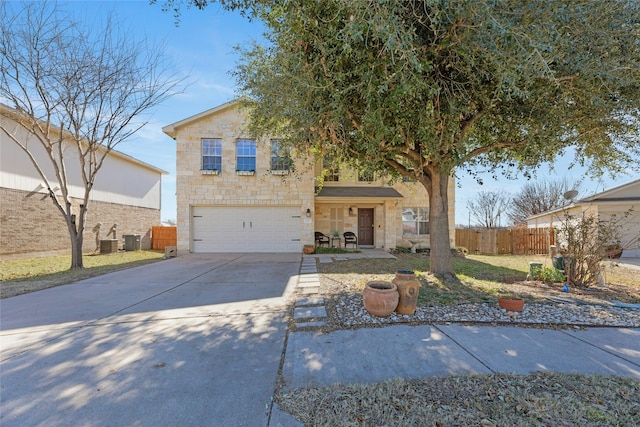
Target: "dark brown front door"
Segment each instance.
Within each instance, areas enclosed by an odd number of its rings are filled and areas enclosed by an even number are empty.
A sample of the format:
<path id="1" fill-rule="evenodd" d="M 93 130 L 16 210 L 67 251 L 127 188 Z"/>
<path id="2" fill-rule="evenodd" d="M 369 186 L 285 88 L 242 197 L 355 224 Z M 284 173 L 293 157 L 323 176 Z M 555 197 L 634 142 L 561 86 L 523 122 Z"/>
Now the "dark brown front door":
<path id="1" fill-rule="evenodd" d="M 368 208 L 364 209 L 360 208 L 358 210 L 358 245 L 374 245 L 374 208 Z"/>

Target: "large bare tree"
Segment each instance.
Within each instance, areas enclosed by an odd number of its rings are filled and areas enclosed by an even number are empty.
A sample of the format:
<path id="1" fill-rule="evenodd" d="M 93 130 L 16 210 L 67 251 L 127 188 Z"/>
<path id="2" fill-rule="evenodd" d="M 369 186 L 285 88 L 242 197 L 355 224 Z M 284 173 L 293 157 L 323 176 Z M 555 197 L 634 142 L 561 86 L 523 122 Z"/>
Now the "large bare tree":
<path id="1" fill-rule="evenodd" d="M 509 218 L 514 225 L 526 223 L 526 218 L 556 208 L 563 206 L 569 202 L 564 196 L 569 190 L 577 190 L 579 185 L 565 178 L 564 179 L 552 181 L 543 179 L 538 181 L 525 184 L 517 194 L 512 199 L 511 207 L 508 213 Z"/>
<path id="2" fill-rule="evenodd" d="M 467 202 L 467 207 L 470 213 L 474 218 L 477 226 L 485 228 L 496 228 L 500 227 L 501 217 L 505 216 L 509 206 L 510 196 L 504 192 L 498 191 L 481 191 L 472 199 Z"/>
<path id="3" fill-rule="evenodd" d="M 169 97 L 182 82 L 169 73 L 169 68 L 160 46 L 150 46 L 144 41 L 136 41 L 118 29 L 111 17 L 107 18 L 103 27 L 83 28 L 71 19 L 54 3 L 27 2 L 21 3 L 3 2 L 0 6 L 0 101 L 8 106 L 1 111 L 15 126 L 1 125 L 0 130 L 20 147 L 29 158 L 48 189 L 51 200 L 65 220 L 71 240 L 71 269 L 83 267 L 82 252 L 85 218 L 93 184 L 105 159 L 114 148 L 144 126 L 143 114 Z M 72 206 L 72 185 L 81 187 L 78 206 Z M 45 151 L 51 164 L 43 164 L 36 159 L 35 150 Z M 54 194 L 53 187 L 60 187 L 61 196 Z M 26 130 L 28 137 L 26 141 L 21 136 Z M 73 176 L 79 168 L 79 178 Z"/>

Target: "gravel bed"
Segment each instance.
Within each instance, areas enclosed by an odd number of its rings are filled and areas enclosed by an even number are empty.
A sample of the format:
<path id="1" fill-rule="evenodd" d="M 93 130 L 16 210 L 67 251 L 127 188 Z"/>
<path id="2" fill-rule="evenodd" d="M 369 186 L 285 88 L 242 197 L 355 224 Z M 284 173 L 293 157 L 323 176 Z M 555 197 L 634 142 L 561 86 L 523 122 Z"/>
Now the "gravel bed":
<path id="1" fill-rule="evenodd" d="M 595 305 L 580 305 L 568 303 L 526 303 L 522 312 L 509 312 L 499 307 L 497 303 L 473 303 L 445 306 L 417 307 L 415 315 L 406 315 L 394 313 L 386 318 L 377 317 L 369 314 L 365 309 L 362 302 L 362 296 L 357 294 L 342 294 L 335 301 L 332 323 L 339 327 L 372 326 L 399 323 L 447 323 L 451 322 L 470 323 L 511 323 L 515 324 L 550 325 L 604 326 L 617 327 L 629 327 L 636 328 L 640 327 L 640 309 Z"/>

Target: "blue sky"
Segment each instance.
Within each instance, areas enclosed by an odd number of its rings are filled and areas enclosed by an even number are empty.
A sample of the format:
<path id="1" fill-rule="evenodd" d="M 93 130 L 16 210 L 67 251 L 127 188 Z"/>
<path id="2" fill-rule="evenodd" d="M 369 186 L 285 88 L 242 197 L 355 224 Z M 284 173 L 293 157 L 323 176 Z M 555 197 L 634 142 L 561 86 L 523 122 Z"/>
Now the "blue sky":
<path id="1" fill-rule="evenodd" d="M 66 5 L 77 20 L 96 26 L 110 12 L 115 13 L 124 28 L 135 38 L 147 39 L 152 43 L 164 43 L 166 55 L 175 67 L 175 73 L 186 78 L 190 84 L 183 93 L 169 99 L 152 111 L 148 125 L 139 132 L 136 137 L 118 146 L 118 150 L 169 172 L 162 180 L 162 208 L 161 217 L 163 221 L 176 220 L 175 173 L 175 142 L 161 131 L 162 127 L 229 101 L 236 97 L 235 82 L 229 73 L 235 68 L 238 58 L 232 47 L 260 39 L 264 27 L 258 22 L 250 22 L 236 13 L 226 12 L 214 4 L 201 11 L 195 8 L 183 9 L 179 27 L 175 27 L 173 13 L 161 11 L 161 4 L 149 5 L 148 0 L 113 1 L 71 1 Z M 516 180 L 493 179 L 490 174 L 481 174 L 484 185 L 478 184 L 474 178 L 460 171 L 456 193 L 456 224 L 468 224 L 469 214 L 466 208 L 467 201 L 476 197 L 477 193 L 484 190 L 504 192 L 514 194 L 528 181 L 524 178 Z M 580 197 L 640 178 L 638 175 L 620 176 L 615 179 L 608 177 L 599 182 L 585 178 L 584 169 L 566 170 L 572 159 L 571 155 L 565 155 L 556 162 L 552 171 L 545 165 L 540 167 L 537 177 L 554 180 L 566 177 L 573 181 L 583 179 Z"/>

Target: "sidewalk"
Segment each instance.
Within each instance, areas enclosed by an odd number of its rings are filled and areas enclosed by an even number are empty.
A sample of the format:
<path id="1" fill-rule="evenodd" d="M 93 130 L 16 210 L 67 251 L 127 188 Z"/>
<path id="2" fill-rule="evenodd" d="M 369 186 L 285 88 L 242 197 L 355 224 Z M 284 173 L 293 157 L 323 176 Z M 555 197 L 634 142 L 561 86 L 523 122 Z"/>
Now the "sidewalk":
<path id="1" fill-rule="evenodd" d="M 341 330 L 323 334 L 311 331 L 294 332 L 289 335 L 282 375 L 286 390 L 310 386 L 323 386 L 335 383 L 375 383 L 399 377 L 410 379 L 432 376 L 504 373 L 528 374 L 537 371 L 613 375 L 640 379 L 640 329 L 597 328 L 582 330 L 557 330 L 499 326 L 428 325 L 413 326 L 397 325 L 380 328 L 365 328 L 354 330 Z"/>
<path id="2" fill-rule="evenodd" d="M 513 326 L 466 326 L 459 324 L 437 325 L 396 325 L 374 328 L 364 328 L 323 333 L 309 328 L 323 326 L 328 318 L 322 297 L 316 295 L 320 286 L 315 257 L 321 262 L 341 261 L 340 255 L 321 255 L 317 256 L 304 256 L 296 291 L 297 297 L 293 314 L 297 330 L 289 331 L 281 377 L 284 391 L 313 386 L 326 386 L 337 383 L 348 384 L 377 383 L 395 378 L 416 379 L 432 376 L 469 375 L 500 373 L 528 374 L 538 371 L 610 375 L 640 379 L 640 328 L 612 328 L 608 327 L 560 330 Z M 273 409 L 270 426 L 299 426 L 296 420 L 279 410 L 276 405 Z M 392 256 L 381 251 L 367 251 L 365 257 Z M 346 254 L 345 259 L 352 258 L 355 254 Z"/>

